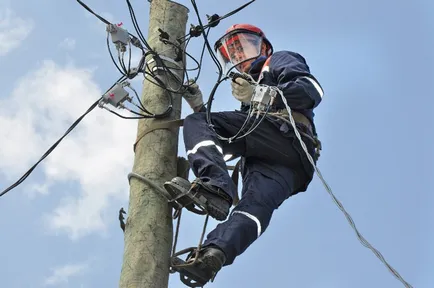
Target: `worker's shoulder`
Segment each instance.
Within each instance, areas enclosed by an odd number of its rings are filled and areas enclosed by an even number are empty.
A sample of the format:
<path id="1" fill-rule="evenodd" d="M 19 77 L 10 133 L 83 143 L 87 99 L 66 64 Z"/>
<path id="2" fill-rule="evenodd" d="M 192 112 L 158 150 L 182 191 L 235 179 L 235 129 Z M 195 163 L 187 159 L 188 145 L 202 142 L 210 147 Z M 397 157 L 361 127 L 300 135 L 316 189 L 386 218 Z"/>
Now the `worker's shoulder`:
<path id="1" fill-rule="evenodd" d="M 281 50 L 274 52 L 271 56 L 271 60 L 282 61 L 291 61 L 289 62 L 296 61 L 300 61 L 306 64 L 306 59 L 299 53 L 293 51 L 285 50 Z"/>

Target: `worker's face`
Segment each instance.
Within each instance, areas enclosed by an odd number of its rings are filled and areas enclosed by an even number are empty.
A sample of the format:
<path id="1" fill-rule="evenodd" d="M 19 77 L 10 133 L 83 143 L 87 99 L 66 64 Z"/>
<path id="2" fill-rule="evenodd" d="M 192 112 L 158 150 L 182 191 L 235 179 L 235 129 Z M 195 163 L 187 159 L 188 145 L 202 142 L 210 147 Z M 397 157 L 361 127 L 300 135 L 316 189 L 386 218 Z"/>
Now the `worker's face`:
<path id="1" fill-rule="evenodd" d="M 262 40 L 259 36 L 255 34 L 242 32 L 230 35 L 223 37 L 220 41 L 219 55 L 225 64 L 229 64 L 236 67 L 240 72 L 248 72 L 250 68 L 251 64 L 261 53 L 261 46 Z"/>
<path id="2" fill-rule="evenodd" d="M 256 47 L 250 43 L 249 43 L 242 45 L 239 40 L 235 40 L 232 44 L 233 45 L 228 45 L 228 53 L 233 63 L 241 63 L 237 65 L 236 64 L 237 69 L 241 71 L 242 72 L 248 72 L 250 68 L 251 64 L 254 60 L 255 59 L 251 59 L 246 61 L 243 61 L 252 57 L 252 56 L 256 58 L 258 55 L 258 51 Z"/>

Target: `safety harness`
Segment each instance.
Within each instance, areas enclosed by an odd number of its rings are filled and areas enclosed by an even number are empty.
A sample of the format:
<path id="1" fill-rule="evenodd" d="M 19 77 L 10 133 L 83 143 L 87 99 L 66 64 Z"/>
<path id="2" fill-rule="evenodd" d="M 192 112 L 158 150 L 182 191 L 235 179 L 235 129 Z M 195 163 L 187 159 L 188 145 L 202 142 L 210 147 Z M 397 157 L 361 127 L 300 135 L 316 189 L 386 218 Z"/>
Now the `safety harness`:
<path id="1" fill-rule="evenodd" d="M 312 124 L 306 116 L 299 112 L 291 110 L 291 114 L 296 124 L 299 129 L 299 133 L 311 142 L 314 146 L 315 150 L 313 158 L 316 162 L 319 158 L 322 147 L 321 143 L 314 128 Z M 276 109 L 273 107 L 270 108 L 271 112 L 267 112 L 267 116 L 275 117 L 288 123 L 290 128 L 291 126 L 289 119 L 288 109 Z M 257 81 L 255 81 L 258 85 L 264 77 L 264 73 L 268 73 L 270 68 L 269 64 L 273 55 L 269 55 L 265 61 L 262 67 Z M 258 112 L 263 113 L 262 110 Z"/>

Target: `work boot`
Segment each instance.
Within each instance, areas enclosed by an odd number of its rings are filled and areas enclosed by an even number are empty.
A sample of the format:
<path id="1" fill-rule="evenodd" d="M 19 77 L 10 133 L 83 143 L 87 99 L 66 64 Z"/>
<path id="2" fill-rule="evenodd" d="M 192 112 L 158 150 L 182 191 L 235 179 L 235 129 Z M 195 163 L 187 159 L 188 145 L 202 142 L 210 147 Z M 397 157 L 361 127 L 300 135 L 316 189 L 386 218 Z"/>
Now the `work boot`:
<path id="1" fill-rule="evenodd" d="M 219 187 L 213 186 L 208 183 L 204 182 L 199 179 L 195 179 L 192 184 L 193 196 L 198 197 L 203 196 L 206 200 L 206 208 L 209 215 L 217 220 L 223 221 L 227 218 L 232 202 L 230 197 Z"/>
<path id="2" fill-rule="evenodd" d="M 178 195 L 189 193 L 191 198 L 185 197 L 176 200 L 189 210 L 191 210 L 191 200 L 198 206 L 203 206 L 211 217 L 217 220 L 222 221 L 227 218 L 232 202 L 230 198 L 222 189 L 203 182 L 199 179 L 194 180 L 190 185 L 189 181 L 180 177 L 176 177 L 164 184 L 165 189 L 175 198 Z"/>
<path id="3" fill-rule="evenodd" d="M 212 246 L 204 247 L 199 253 L 198 258 L 195 264 L 194 263 L 194 268 L 199 270 L 208 277 L 207 281 L 213 281 L 216 275 L 222 268 L 226 260 L 225 253 L 221 249 L 214 245 L 210 245 Z M 194 255 L 189 255 L 192 256 Z"/>

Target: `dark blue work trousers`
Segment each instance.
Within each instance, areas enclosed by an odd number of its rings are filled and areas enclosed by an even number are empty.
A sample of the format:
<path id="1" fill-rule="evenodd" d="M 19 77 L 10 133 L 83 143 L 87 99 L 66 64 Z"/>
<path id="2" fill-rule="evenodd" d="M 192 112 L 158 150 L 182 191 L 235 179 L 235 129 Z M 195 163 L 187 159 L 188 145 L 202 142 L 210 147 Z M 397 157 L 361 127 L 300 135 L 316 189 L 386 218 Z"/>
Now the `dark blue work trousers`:
<path id="1" fill-rule="evenodd" d="M 224 156 L 230 154 L 236 157 L 241 157 L 242 191 L 240 201 L 234 208 L 226 221 L 219 224 L 207 236 L 204 246 L 214 244 L 221 248 L 226 254 L 226 262 L 224 266 L 232 264 L 236 257 L 243 253 L 267 228 L 273 213 L 287 198 L 300 192 L 306 191 L 307 187 L 312 179 L 314 170 L 294 133 L 292 127 L 280 120 L 266 119 L 250 134 L 246 137 L 231 143 L 219 140 L 215 132 L 224 137 L 230 137 L 236 134 L 245 122 L 248 113 L 235 111 L 211 113 L 211 118 L 215 133 L 208 125 L 205 112 L 192 113 L 184 119 L 183 135 L 188 158 L 193 173 L 203 181 L 220 188 L 233 198 L 236 192 L 236 187 L 229 175 Z M 314 147 L 307 139 L 303 139 L 310 153 L 313 157 Z"/>

